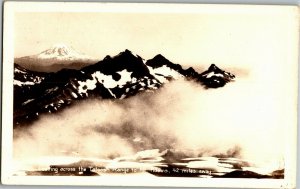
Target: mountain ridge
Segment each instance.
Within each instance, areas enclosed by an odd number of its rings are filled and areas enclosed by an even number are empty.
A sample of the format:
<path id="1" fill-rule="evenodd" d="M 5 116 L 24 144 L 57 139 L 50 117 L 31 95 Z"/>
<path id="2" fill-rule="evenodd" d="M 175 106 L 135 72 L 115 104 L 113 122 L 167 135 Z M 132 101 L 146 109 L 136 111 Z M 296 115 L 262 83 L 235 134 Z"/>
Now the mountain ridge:
<path id="1" fill-rule="evenodd" d="M 222 70 L 215 65 L 211 65 L 209 69 L 204 72 L 199 74 L 191 67 L 187 69 L 183 69 L 181 65 L 172 63 L 160 54 L 145 62 L 140 56 L 131 54 L 133 53 L 127 49 L 113 57 L 107 56 L 102 60 L 94 64 L 86 66 L 79 70 L 69 69 L 63 69 L 57 72 L 49 73 L 30 71 L 15 64 L 14 87 L 14 123 L 17 125 L 35 120 L 39 117 L 40 114 L 56 112 L 77 101 L 93 97 L 105 99 L 121 99 L 130 97 L 144 91 L 154 91 L 170 81 L 181 78 L 183 79 L 192 80 L 206 88 L 215 88 L 222 87 L 227 83 L 233 80 L 235 76 Z"/>

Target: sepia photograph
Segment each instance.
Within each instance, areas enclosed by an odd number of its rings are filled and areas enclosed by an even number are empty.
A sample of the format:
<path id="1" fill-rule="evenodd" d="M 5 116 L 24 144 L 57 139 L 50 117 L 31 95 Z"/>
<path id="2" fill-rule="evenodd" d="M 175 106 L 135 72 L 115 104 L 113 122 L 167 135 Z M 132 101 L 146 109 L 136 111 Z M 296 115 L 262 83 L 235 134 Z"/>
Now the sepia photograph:
<path id="1" fill-rule="evenodd" d="M 181 4 L 117 3 L 8 2 L 4 4 L 3 56 L 2 149 L 2 180 L 4 184 L 59 185 L 139 186 L 223 187 L 294 188 L 296 183 L 296 161 L 299 19 L 298 6 Z"/>

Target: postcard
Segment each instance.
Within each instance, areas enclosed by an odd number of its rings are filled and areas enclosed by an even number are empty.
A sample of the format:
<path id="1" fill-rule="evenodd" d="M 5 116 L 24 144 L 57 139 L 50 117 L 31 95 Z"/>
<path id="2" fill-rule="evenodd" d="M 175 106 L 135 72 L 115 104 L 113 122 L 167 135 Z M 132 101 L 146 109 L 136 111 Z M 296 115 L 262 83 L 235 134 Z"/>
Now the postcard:
<path id="1" fill-rule="evenodd" d="M 75 185 L 120 186 L 221 187 L 268 188 L 296 188 L 296 162 L 299 18 L 297 6 L 181 4 L 62 2 L 8 2 L 4 4 L 2 119 L 2 180 L 3 184 L 28 185 Z"/>

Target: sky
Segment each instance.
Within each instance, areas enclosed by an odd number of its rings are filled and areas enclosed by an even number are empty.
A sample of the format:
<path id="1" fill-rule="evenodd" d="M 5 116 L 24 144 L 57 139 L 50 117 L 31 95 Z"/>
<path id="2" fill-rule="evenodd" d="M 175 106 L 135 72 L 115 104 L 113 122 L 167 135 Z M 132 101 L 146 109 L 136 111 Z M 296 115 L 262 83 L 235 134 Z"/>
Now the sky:
<path id="1" fill-rule="evenodd" d="M 127 49 L 147 60 L 153 58 L 156 54 L 161 54 L 171 61 L 186 66 L 201 67 L 206 69 L 213 63 L 219 67 L 236 75 L 237 80 L 246 75 L 248 85 L 260 91 L 264 91 L 265 96 L 277 94 L 282 98 L 289 92 L 293 93 L 295 82 L 287 86 L 287 82 L 296 81 L 297 75 L 298 27 L 297 8 L 273 6 L 268 7 L 246 6 L 223 6 L 216 7 L 210 6 L 208 10 L 200 7 L 195 11 L 172 12 L 167 13 L 159 12 L 152 13 L 146 12 L 44 12 L 16 12 L 14 16 L 14 53 L 16 57 L 36 54 L 58 43 L 63 43 L 71 46 L 78 51 L 102 60 L 107 55 L 113 56 Z"/>
<path id="2" fill-rule="evenodd" d="M 78 51 L 102 60 L 107 55 L 113 56 L 124 50 L 128 49 L 146 59 L 150 59 L 160 53 L 173 62 L 185 65 L 200 65 L 208 66 L 212 63 L 225 66 L 251 68 L 261 63 L 277 61 L 276 56 L 286 55 L 286 43 L 291 37 L 286 26 L 293 15 L 289 9 L 280 10 L 269 8 L 255 8 L 243 11 L 231 7 L 230 11 L 203 11 L 201 8 L 199 12 L 173 13 L 136 13 L 82 12 L 21 12 L 15 13 L 14 26 L 14 33 L 15 57 L 37 54 L 57 43 L 63 43 L 71 46 Z"/>

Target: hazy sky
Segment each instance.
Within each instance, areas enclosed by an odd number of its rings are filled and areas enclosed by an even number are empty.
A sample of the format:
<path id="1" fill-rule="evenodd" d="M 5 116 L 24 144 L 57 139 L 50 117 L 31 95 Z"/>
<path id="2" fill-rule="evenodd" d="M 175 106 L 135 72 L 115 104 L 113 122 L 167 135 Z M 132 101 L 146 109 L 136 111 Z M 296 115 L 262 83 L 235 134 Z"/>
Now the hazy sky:
<path id="1" fill-rule="evenodd" d="M 288 22 L 292 15 L 285 10 L 281 11 L 274 11 L 266 9 L 266 14 L 261 8 L 251 11 L 245 11 L 245 13 L 232 9 L 232 12 L 206 12 L 197 14 L 177 13 L 168 14 L 158 13 L 62 13 L 53 12 L 15 13 L 15 27 L 14 31 L 15 37 L 15 56 L 17 57 L 36 54 L 48 48 L 57 43 L 63 43 L 71 46 L 78 51 L 94 57 L 101 59 L 106 55 L 115 55 L 124 50 L 128 49 L 146 59 L 149 59 L 160 53 L 172 61 L 181 64 L 199 64 L 206 66 L 212 63 L 219 65 L 237 65 L 247 68 L 261 63 L 276 61 L 286 55 L 286 41 L 290 41 L 291 36 L 287 27 L 290 27 Z"/>

